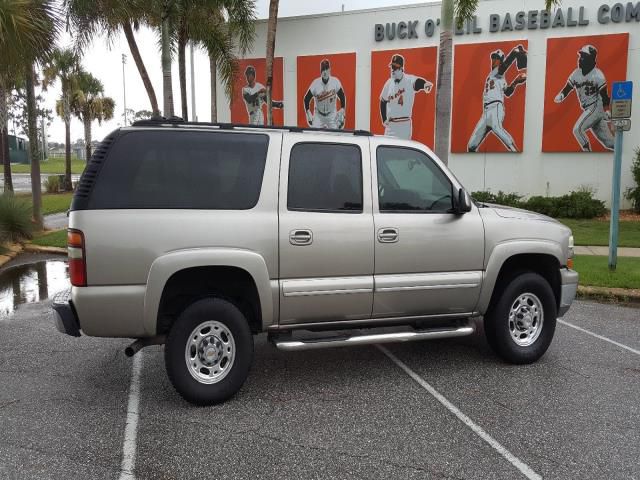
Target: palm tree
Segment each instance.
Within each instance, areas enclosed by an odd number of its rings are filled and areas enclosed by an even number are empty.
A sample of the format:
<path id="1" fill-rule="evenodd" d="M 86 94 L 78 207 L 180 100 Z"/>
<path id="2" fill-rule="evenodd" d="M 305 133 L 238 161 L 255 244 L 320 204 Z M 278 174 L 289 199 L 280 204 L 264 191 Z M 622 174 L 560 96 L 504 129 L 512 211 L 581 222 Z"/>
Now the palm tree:
<path id="1" fill-rule="evenodd" d="M 13 192 L 13 188 L 11 168 L 8 141 L 8 120 L 9 116 L 8 111 L 8 100 L 10 80 L 5 72 L 0 73 L 0 159 L 3 165 L 4 181 L 4 192 Z"/>
<path id="2" fill-rule="evenodd" d="M 452 96 L 451 73 L 453 57 L 452 39 L 454 18 L 458 27 L 462 27 L 464 23 L 472 18 L 477 8 L 479 0 L 442 0 L 441 7 L 441 24 L 436 97 L 436 126 L 435 153 L 444 163 L 448 164 L 448 157 L 450 138 L 451 96 Z M 562 0 L 544 0 L 546 9 L 550 10 L 552 6 L 558 5 Z"/>
<path id="3" fill-rule="evenodd" d="M 66 10 L 70 26 L 79 48 L 86 46 L 94 37 L 106 34 L 108 41 L 113 39 L 116 34 L 122 30 L 150 101 L 151 109 L 155 115 L 160 115 L 156 94 L 145 66 L 135 39 L 134 32 L 146 18 L 149 8 L 148 3 L 141 0 L 64 0 Z"/>
<path id="4" fill-rule="evenodd" d="M 46 63 L 43 70 L 43 81 L 42 85 L 44 90 L 59 78 L 61 85 L 61 110 L 56 112 L 63 119 L 65 126 L 65 171 L 64 188 L 68 190 L 72 189 L 71 174 L 71 142 L 70 133 L 71 111 L 71 98 L 73 87 L 73 82 L 80 68 L 80 59 L 76 52 L 70 49 L 56 49 Z"/>
<path id="5" fill-rule="evenodd" d="M 273 122 L 272 92 L 273 78 L 273 66 L 275 47 L 277 24 L 278 9 L 279 5 L 279 0 L 270 0 L 268 25 L 267 30 L 266 59 L 266 86 L 267 108 L 267 124 L 272 126 Z"/>
<path id="6" fill-rule="evenodd" d="M 50 55 L 53 50 L 61 24 L 60 13 L 53 0 L 3 0 L 0 4 L 0 72 L 22 72 L 26 87 L 28 127 L 28 133 L 30 148 L 32 194 L 33 198 L 33 217 L 37 228 L 42 228 L 43 224 L 41 209 L 41 184 L 38 148 L 35 88 L 36 79 L 35 64 L 40 63 Z"/>
<path id="7" fill-rule="evenodd" d="M 92 150 L 91 144 L 92 138 L 91 132 L 92 122 L 96 119 L 101 125 L 101 122 L 112 119 L 115 107 L 115 102 L 112 98 L 104 96 L 104 88 L 102 82 L 88 72 L 80 71 L 77 75 L 75 80 L 76 88 L 72 94 L 71 109 L 74 114 L 83 122 L 84 128 L 86 155 L 87 162 L 91 156 Z M 57 105 L 57 109 L 61 108 L 60 100 Z"/>

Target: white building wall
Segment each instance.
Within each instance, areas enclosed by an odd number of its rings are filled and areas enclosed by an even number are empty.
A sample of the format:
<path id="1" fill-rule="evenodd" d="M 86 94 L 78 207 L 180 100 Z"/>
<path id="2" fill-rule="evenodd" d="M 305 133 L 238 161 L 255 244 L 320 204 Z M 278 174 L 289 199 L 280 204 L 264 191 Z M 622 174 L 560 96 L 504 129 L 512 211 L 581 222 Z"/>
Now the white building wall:
<path id="1" fill-rule="evenodd" d="M 631 132 L 625 133 L 622 172 L 622 191 L 633 184 L 630 170 L 634 149 L 640 146 L 640 56 L 640 22 L 599 24 L 597 20 L 597 11 L 603 0 L 564 0 L 561 6 L 564 10 L 584 6 L 590 24 L 585 26 L 489 33 L 488 15 L 511 13 L 512 17 L 519 11 L 540 10 L 545 5 L 543 0 L 487 0 L 480 2 L 477 14 L 482 33 L 454 36 L 454 44 L 528 39 L 528 76 L 526 98 L 524 144 L 523 153 L 499 153 L 449 154 L 449 166 L 469 191 L 483 190 L 516 192 L 527 195 L 560 195 L 583 186 L 588 186 L 596 190 L 596 196 L 610 202 L 613 153 L 541 153 L 546 61 L 546 39 L 550 37 L 575 36 L 630 32 L 628 57 L 627 79 L 636 81 L 634 96 L 637 102 L 633 111 Z M 296 108 L 304 92 L 297 92 L 296 57 L 304 55 L 356 52 L 356 129 L 370 129 L 371 51 L 438 45 L 439 28 L 430 39 L 423 33 L 426 19 L 439 19 L 440 3 L 426 4 L 278 19 L 276 55 L 284 58 L 285 77 L 284 82 L 285 125 L 297 125 Z M 376 42 L 374 38 L 374 24 L 418 20 L 419 38 Z M 266 20 L 258 23 L 254 49 L 245 58 L 265 57 Z M 219 122 L 230 121 L 230 113 L 224 91 L 220 85 L 218 92 Z M 629 204 L 623 200 L 623 207 Z"/>

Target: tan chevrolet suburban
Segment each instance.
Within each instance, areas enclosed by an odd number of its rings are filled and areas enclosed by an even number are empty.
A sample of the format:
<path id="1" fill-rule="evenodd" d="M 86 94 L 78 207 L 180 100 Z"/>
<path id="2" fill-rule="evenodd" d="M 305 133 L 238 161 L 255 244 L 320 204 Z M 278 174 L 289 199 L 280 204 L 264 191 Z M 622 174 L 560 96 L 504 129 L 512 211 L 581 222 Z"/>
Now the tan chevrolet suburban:
<path id="1" fill-rule="evenodd" d="M 279 350 L 299 350 L 472 335 L 481 316 L 490 347 L 505 361 L 522 364 L 537 361 L 551 344 L 557 317 L 565 314 L 576 295 L 578 276 L 572 269 L 573 241 L 570 230 L 553 219 L 525 211 L 473 202 L 453 174 L 422 144 L 356 131 L 325 131 L 295 127 L 267 128 L 154 119 L 118 129 L 103 140 L 86 167 L 73 198 L 69 219 L 68 244 L 71 289 L 53 300 L 57 328 L 66 335 L 134 338 L 126 352 L 130 357 L 146 345 L 164 344 L 165 364 L 170 381 L 186 400 L 201 405 L 224 401 L 240 389 L 252 364 L 254 334 L 264 332 Z"/>

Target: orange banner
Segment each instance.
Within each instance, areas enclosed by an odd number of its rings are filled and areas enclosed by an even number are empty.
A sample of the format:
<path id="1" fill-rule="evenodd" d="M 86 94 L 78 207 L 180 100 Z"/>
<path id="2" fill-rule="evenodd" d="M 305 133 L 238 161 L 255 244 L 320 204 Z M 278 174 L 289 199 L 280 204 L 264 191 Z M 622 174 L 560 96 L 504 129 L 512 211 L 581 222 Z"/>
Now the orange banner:
<path id="1" fill-rule="evenodd" d="M 451 140 L 451 151 L 455 153 L 472 152 L 521 152 L 523 147 L 527 54 L 528 44 L 527 40 L 508 41 L 455 45 Z"/>
<path id="2" fill-rule="evenodd" d="M 547 40 L 546 71 L 542 152 L 578 152 L 585 151 L 604 152 L 613 150 L 614 137 L 609 118 L 609 103 L 611 95 L 611 86 L 613 82 L 626 80 L 629 33 L 605 35 L 553 38 Z"/>
<path id="3" fill-rule="evenodd" d="M 400 138 L 417 140 L 433 149 L 434 144 L 437 55 L 437 46 L 417 48 L 375 51 L 371 52 L 371 94 L 370 127 L 371 132 Z"/>
<path id="4" fill-rule="evenodd" d="M 297 56 L 297 117 L 298 125 L 304 127 L 310 126 L 321 128 L 355 129 L 355 111 L 356 93 L 355 86 L 356 64 L 356 53 L 351 53 L 305 56 Z"/>
<path id="5" fill-rule="evenodd" d="M 230 107 L 231 111 L 231 122 L 238 124 L 266 125 L 266 107 L 266 61 L 263 57 L 256 59 L 238 59 L 238 70 L 234 80 L 233 96 Z M 274 125 L 282 126 L 284 122 L 283 87 L 283 60 L 281 56 L 274 59 L 272 97 L 274 106 L 273 111 Z"/>

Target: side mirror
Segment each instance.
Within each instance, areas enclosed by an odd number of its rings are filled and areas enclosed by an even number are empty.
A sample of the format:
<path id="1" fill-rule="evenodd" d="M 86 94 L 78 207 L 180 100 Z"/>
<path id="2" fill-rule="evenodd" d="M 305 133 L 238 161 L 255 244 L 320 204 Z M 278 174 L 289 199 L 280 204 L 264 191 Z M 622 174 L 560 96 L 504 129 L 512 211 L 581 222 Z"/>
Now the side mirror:
<path id="1" fill-rule="evenodd" d="M 456 214 L 463 214 L 471 211 L 472 206 L 471 205 L 471 201 L 469 196 L 463 188 L 459 188 L 454 208 Z"/>

